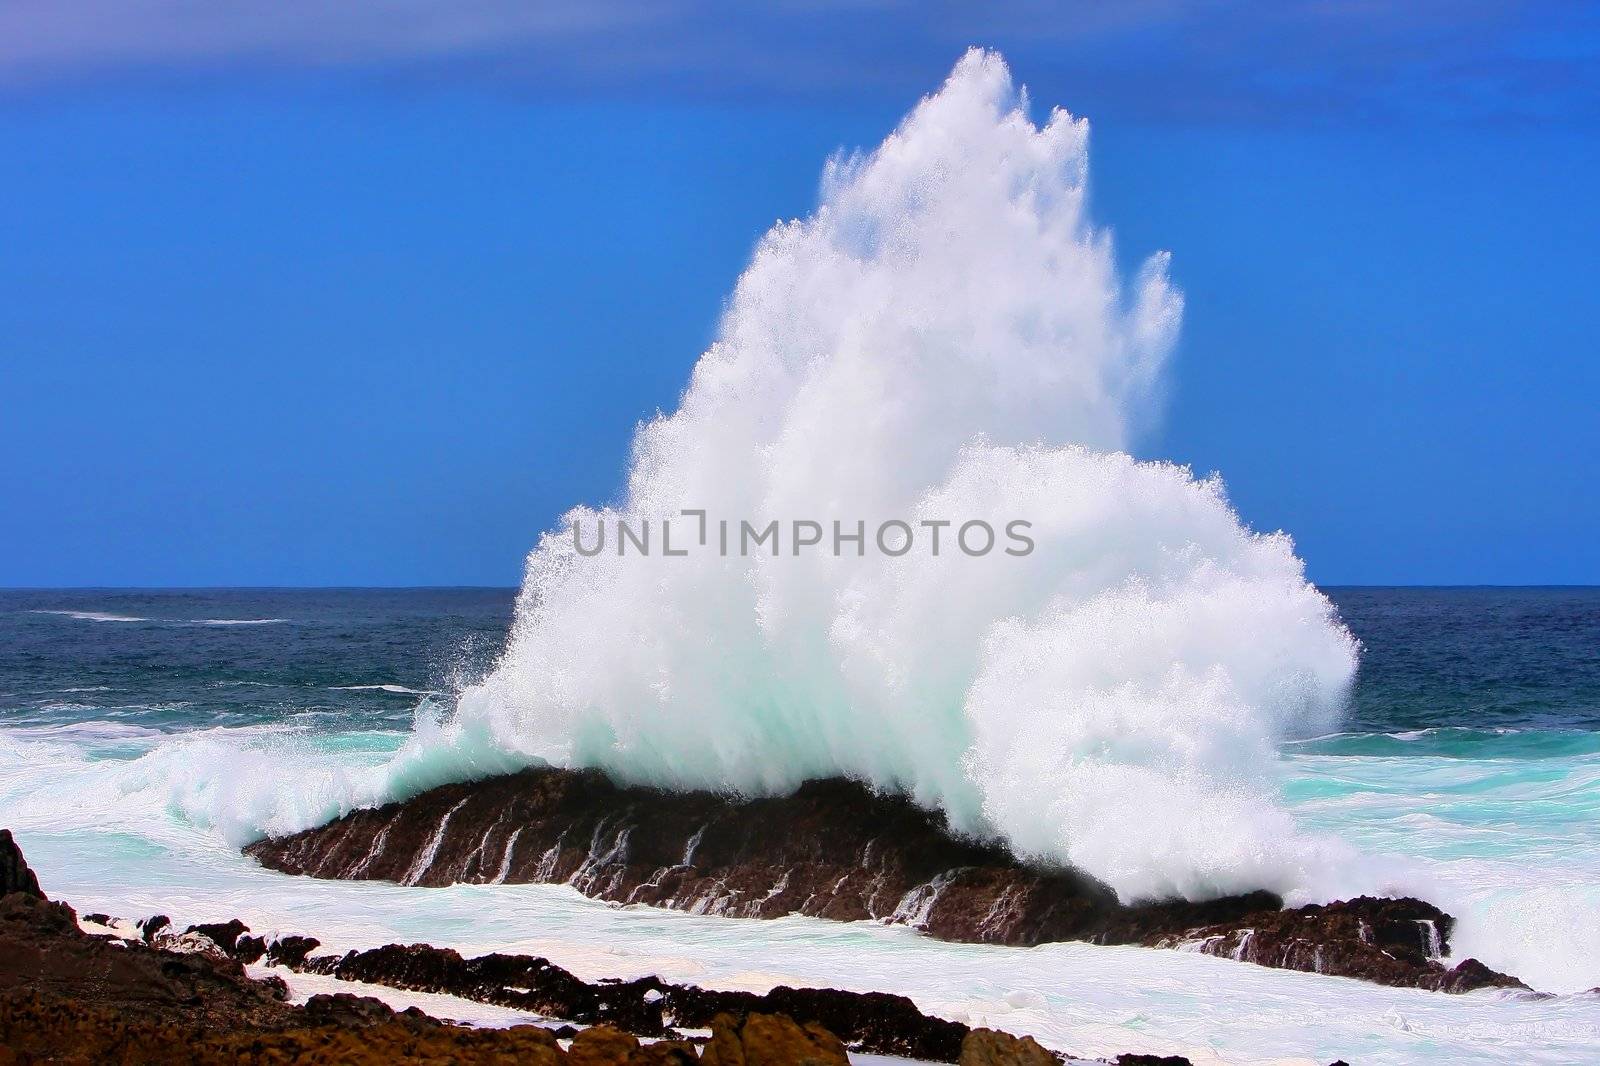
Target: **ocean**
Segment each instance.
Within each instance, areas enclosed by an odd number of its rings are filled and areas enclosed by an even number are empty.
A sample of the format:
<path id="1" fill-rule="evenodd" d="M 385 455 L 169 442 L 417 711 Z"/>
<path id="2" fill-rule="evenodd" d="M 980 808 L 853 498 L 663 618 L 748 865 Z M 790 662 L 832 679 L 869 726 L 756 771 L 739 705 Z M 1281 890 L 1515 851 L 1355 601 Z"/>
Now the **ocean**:
<path id="1" fill-rule="evenodd" d="M 972 48 L 878 147 L 829 160 L 812 214 L 762 236 L 675 408 L 637 425 L 624 487 L 607 507 L 576 506 L 532 546 L 521 590 L 35 591 L 0 595 L 0 811 L 50 892 L 85 910 L 207 921 L 239 916 L 258 931 L 310 932 L 334 950 L 397 941 L 542 954 L 588 978 L 645 975 L 734 989 L 810 984 L 905 993 L 926 1012 L 1024 1034 L 1074 1054 L 1157 1053 L 1207 1062 L 1582 1062 L 1600 1057 L 1600 592 L 1590 589 L 1315 589 L 1289 535 L 1250 530 L 1217 477 L 1132 454 L 1163 408 L 1185 303 L 1163 251 L 1124 274 L 1110 231 L 1090 219 L 1088 122 L 1055 108 L 1040 123 L 1000 55 Z M 902 927 L 789 918 L 755 921 L 607 906 L 560 886 L 325 883 L 267 873 L 239 847 L 435 786 L 541 764 L 600 769 L 625 784 L 780 796 L 808 779 L 842 775 L 941 811 L 951 828 L 1096 877 L 1126 901 L 1272 890 L 1293 905 L 1368 894 L 1419 896 L 1458 916 L 1451 951 L 1516 975 L 1548 994 L 1434 994 L 1251 966 L 1194 952 L 1051 944 L 1029 949 L 939 943 Z M 771 547 L 729 550 L 721 530 L 771 529 Z M 585 550 L 577 532 L 611 526 L 615 550 Z"/>
<path id="2" fill-rule="evenodd" d="M 1484 992 L 1452 996 L 1281 971 L 1176 951 L 1060 944 L 1024 949 L 938 943 L 901 928 L 794 918 L 763 922 L 607 906 L 560 886 L 456 886 L 445 890 L 313 881 L 266 872 L 239 854 L 238 845 L 265 830 L 315 823 L 395 781 L 381 770 L 497 665 L 516 613 L 513 589 L 267 590 L 41 590 L 0 592 L 0 825 L 12 828 L 47 892 L 83 910 L 204 920 L 238 916 L 258 930 L 309 931 L 336 949 L 397 941 L 540 953 L 588 978 L 658 973 L 669 979 L 751 989 L 794 983 L 906 992 L 930 1013 L 1034 1034 L 1047 1044 L 1086 1055 L 1133 1051 L 1188 1054 L 1197 1061 L 1577 1062 L 1600 1052 L 1600 942 L 1600 588 L 1332 588 L 1324 590 L 1361 646 L 1360 670 L 1337 730 L 1280 740 L 1274 788 L 1300 832 L 1333 841 L 1371 875 L 1436 902 L 1459 917 L 1454 957 L 1474 956 L 1555 995 L 1540 998 Z"/>

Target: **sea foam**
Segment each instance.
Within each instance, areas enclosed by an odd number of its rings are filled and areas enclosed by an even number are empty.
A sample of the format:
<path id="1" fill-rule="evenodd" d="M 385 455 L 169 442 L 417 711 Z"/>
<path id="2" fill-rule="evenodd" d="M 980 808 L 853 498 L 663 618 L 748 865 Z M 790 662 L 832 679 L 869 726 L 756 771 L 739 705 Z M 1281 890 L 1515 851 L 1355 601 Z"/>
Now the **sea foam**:
<path id="1" fill-rule="evenodd" d="M 1241 525 L 1219 482 L 1167 463 L 1134 461 L 1125 451 L 1154 410 L 1183 305 L 1158 254 L 1123 285 L 1108 234 L 1086 216 L 1088 124 L 1058 109 L 1039 127 L 999 55 L 974 49 L 876 150 L 830 161 L 813 216 L 775 226 L 759 244 L 676 410 L 639 427 L 624 499 L 611 509 L 576 508 L 532 552 L 508 648 L 490 677 L 462 693 L 452 716 L 419 732 L 389 771 L 393 791 L 535 763 L 601 767 L 624 782 L 778 794 L 811 777 L 844 774 L 944 810 L 955 829 L 1003 840 L 1021 854 L 1086 868 L 1129 898 L 1304 887 L 1320 859 L 1277 803 L 1277 743 L 1333 729 L 1356 664 L 1356 647 L 1282 535 L 1257 535 Z M 929 520 L 1031 521 L 1031 555 L 832 553 L 667 558 L 577 553 L 570 527 L 673 517 L 686 508 L 753 522 Z"/>

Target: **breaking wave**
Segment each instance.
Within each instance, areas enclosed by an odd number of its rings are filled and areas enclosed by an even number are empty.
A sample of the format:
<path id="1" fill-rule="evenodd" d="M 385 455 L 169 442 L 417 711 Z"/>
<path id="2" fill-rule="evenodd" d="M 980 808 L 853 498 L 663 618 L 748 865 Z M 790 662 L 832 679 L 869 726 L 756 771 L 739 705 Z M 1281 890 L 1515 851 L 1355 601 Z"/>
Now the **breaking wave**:
<path id="1" fill-rule="evenodd" d="M 775 226 L 759 244 L 677 409 L 638 428 L 625 496 L 614 508 L 576 508 L 532 552 L 508 649 L 490 677 L 462 693 L 452 717 L 419 731 L 390 772 L 396 789 L 540 762 L 602 768 L 625 782 L 778 794 L 811 777 L 844 774 L 944 810 L 957 830 L 1001 838 L 1020 854 L 1088 869 L 1129 898 L 1304 887 L 1326 860 L 1278 804 L 1278 743 L 1333 730 L 1356 665 L 1356 644 L 1306 577 L 1287 536 L 1254 534 L 1239 522 L 1219 482 L 1167 463 L 1135 461 L 1125 450 L 1153 410 L 1183 304 L 1157 254 L 1123 286 L 1109 236 L 1087 218 L 1087 123 L 1056 109 L 1040 127 L 1000 56 L 974 49 L 877 150 L 831 160 L 813 216 Z M 1031 522 L 1031 554 L 827 552 L 669 557 L 577 552 L 571 526 L 676 519 L 683 509 L 759 522 Z"/>

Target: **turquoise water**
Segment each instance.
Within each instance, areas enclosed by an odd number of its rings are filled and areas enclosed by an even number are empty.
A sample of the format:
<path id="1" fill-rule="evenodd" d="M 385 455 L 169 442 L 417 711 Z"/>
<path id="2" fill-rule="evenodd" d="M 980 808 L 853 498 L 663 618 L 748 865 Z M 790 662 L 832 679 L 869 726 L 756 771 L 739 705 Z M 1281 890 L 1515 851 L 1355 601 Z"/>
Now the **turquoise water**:
<path id="1" fill-rule="evenodd" d="M 1586 589 L 1329 589 L 1363 647 L 1361 673 L 1341 731 L 1283 744 L 1281 793 L 1302 828 L 1325 834 L 1347 852 L 1350 884 L 1424 893 L 1461 917 L 1456 956 L 1471 954 L 1562 996 L 1539 1001 L 1430 996 L 1163 952 L 1071 946 L 1016 952 L 932 944 L 904 932 L 811 922 L 752 923 L 612 910 L 555 887 L 511 886 L 431 890 L 312 883 L 259 871 L 235 847 L 276 816 L 312 821 L 383 785 L 378 772 L 415 726 L 448 709 L 450 694 L 491 666 L 513 614 L 511 590 L 421 590 L 130 592 L 89 590 L 0 592 L 0 823 L 14 827 L 48 890 L 85 907 L 219 917 L 224 912 L 357 944 L 401 937 L 487 948 L 532 944 L 595 976 L 647 968 L 738 987 L 794 979 L 909 990 L 928 1008 L 1035 1029 L 1066 1049 L 1206 1052 L 1217 1061 L 1248 1061 L 1290 1051 L 1362 1061 L 1578 1061 L 1600 1051 L 1600 999 L 1574 993 L 1600 985 L 1600 590 Z"/>

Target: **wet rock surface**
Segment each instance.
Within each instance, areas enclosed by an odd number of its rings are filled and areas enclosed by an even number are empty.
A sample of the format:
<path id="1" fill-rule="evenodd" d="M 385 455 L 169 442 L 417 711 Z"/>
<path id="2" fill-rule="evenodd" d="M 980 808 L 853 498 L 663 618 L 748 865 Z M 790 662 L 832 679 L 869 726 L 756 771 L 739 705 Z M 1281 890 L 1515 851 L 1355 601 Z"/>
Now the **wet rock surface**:
<path id="1" fill-rule="evenodd" d="M 998 846 L 953 835 L 940 815 L 842 779 L 812 781 L 787 797 L 743 800 L 707 793 L 619 787 L 597 772 L 542 768 L 482 781 L 442 786 L 406 801 L 350 814 L 316 829 L 250 844 L 244 851 L 271 869 L 331 879 L 378 879 L 429 887 L 461 882 L 563 883 L 597 899 L 740 917 L 771 918 L 795 913 L 839 920 L 874 919 L 908 925 L 943 940 L 1019 945 L 1067 940 L 1196 948 L 1205 953 L 1265 965 L 1453 992 L 1482 987 L 1519 987 L 1521 982 L 1470 961 L 1450 971 L 1436 960 L 1448 950 L 1450 916 L 1421 901 L 1364 899 L 1286 911 L 1272 893 L 1256 892 L 1198 903 L 1178 900 L 1123 906 L 1108 887 L 1074 870 L 1032 868 Z"/>
<path id="2" fill-rule="evenodd" d="M 855 1050 L 945 1062 L 958 1060 L 967 1026 L 923 1014 L 907 997 L 884 993 L 862 993 L 842 990 L 778 987 L 764 994 L 710 990 L 647 977 L 629 981 L 587 982 L 542 957 L 498 953 L 467 959 L 454 950 L 422 945 L 388 945 L 338 956 L 313 956 L 292 967 L 309 972 L 412 991 L 441 993 L 593 1026 L 610 1026 L 647 1038 L 675 1038 L 680 1030 L 710 1028 L 719 1016 L 738 1018 L 754 1014 L 775 1014 L 824 1029 Z"/>
<path id="3" fill-rule="evenodd" d="M 207 1027 L 270 1027 L 288 1024 L 288 1009 L 281 1000 L 281 990 L 246 978 L 242 964 L 230 958 L 162 950 L 135 940 L 92 936 L 81 932 L 70 906 L 14 892 L 0 899 L 0 996 L 26 992 L 47 997 L 85 998 L 125 1019 L 157 1021 L 182 1016 Z"/>
<path id="4" fill-rule="evenodd" d="M 462 1063 L 526 1064 L 530 1066 L 560 1066 L 567 1060 L 550 1031 L 534 1025 L 502 1030 L 477 1030 L 389 1014 L 357 1024 L 291 1007 L 286 1024 L 272 1027 L 200 1025 L 178 1015 L 126 1017 L 85 997 L 75 998 L 24 991 L 0 994 L 0 1061 L 26 1066 L 41 1063 L 99 1066 L 109 1063 L 169 1066 L 174 1063 L 219 1066 L 234 1064 L 413 1064 L 420 1066 L 451 1066 Z M 375 1014 L 389 1009 L 373 1000 Z"/>
<path id="5" fill-rule="evenodd" d="M 1355 977 L 1383 984 L 1461 993 L 1484 987 L 1526 989 L 1519 979 L 1493 971 L 1474 958 L 1447 969 L 1437 958 L 1447 950 L 1454 919 L 1433 905 L 1411 898 L 1359 897 L 1353 900 L 1254 914 L 1239 922 L 1195 929 L 1180 938 L 1159 937 L 1146 942 L 1154 946 L 1178 946 L 1183 942 L 1201 952 L 1274 967 Z"/>
<path id="6" fill-rule="evenodd" d="M 394 945 L 337 956 L 312 954 L 319 941 L 305 936 L 255 937 L 240 919 L 190 925 L 179 932 L 164 916 L 133 922 L 102 914 L 85 916 L 86 932 L 69 906 L 45 899 L 13 842 L 17 890 L 0 897 L 0 1063 L 493 1063 L 576 1066 L 844 1066 L 847 1044 L 859 1049 L 940 1061 L 963 1061 L 967 1026 L 924 1015 L 904 996 L 823 989 L 776 989 L 764 995 L 673 985 L 655 979 L 587 982 L 543 958 L 498 954 L 472 958 L 428 945 Z M 590 1026 L 581 1030 L 527 1025 L 481 1030 L 443 1023 L 414 1008 L 398 1012 L 376 998 L 347 993 L 313 995 L 302 1007 L 288 1004 L 286 983 L 278 976 L 250 977 L 243 962 L 272 958 L 290 969 L 494 1003 Z M 673 1027 L 710 1031 L 702 1050 Z"/>
<path id="7" fill-rule="evenodd" d="M 751 1014 L 739 1017 L 724 1014 L 713 1020 L 711 1038 L 703 1050 L 700 1062 L 708 1066 L 779 1066 L 786 1063 L 795 1066 L 849 1066 L 845 1046 L 834 1035 L 815 1023 L 799 1024 L 783 1015 Z"/>
<path id="8" fill-rule="evenodd" d="M 44 898 L 35 875 L 24 860 L 22 853 L 9 830 L 0 829 L 0 897 L 13 893 L 19 893 L 37 898 Z"/>
<path id="9" fill-rule="evenodd" d="M 1060 1060 L 1029 1037 L 1019 1038 L 1003 1032 L 985 1028 L 971 1030 L 963 1040 L 960 1062 L 962 1066 L 1054 1066 Z"/>

